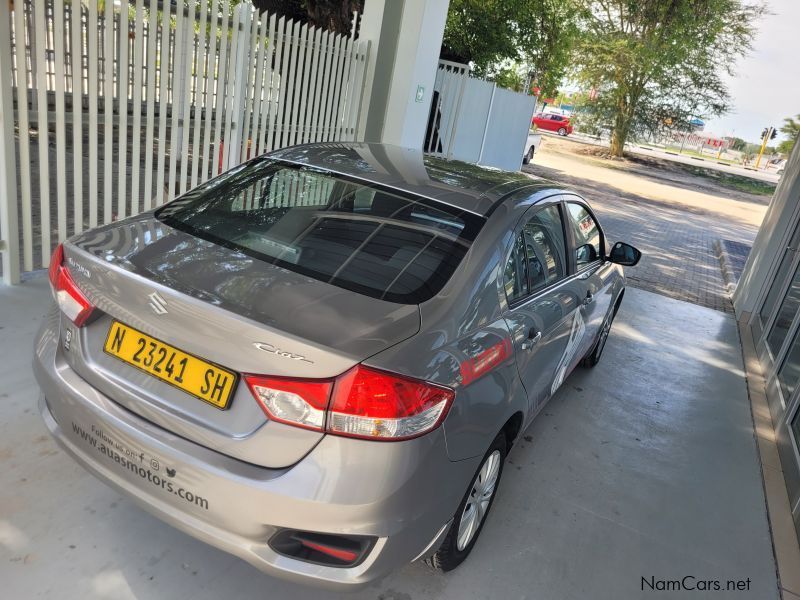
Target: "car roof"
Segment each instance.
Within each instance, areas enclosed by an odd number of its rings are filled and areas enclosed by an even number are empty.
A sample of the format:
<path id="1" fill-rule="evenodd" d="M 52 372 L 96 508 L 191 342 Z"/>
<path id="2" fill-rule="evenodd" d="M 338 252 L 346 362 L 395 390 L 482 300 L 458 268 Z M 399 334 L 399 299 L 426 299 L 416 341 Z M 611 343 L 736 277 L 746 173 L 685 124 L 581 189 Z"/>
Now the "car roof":
<path id="1" fill-rule="evenodd" d="M 405 192 L 433 199 L 478 215 L 489 216 L 499 201 L 511 193 L 523 188 L 529 188 L 532 194 L 540 190 L 557 188 L 557 184 L 542 178 L 448 159 L 424 153 L 420 150 L 385 144 L 373 143 L 345 142 L 341 143 L 322 143 L 294 146 L 271 153 L 268 157 L 286 162 L 323 169 L 347 176 L 364 180 Z"/>

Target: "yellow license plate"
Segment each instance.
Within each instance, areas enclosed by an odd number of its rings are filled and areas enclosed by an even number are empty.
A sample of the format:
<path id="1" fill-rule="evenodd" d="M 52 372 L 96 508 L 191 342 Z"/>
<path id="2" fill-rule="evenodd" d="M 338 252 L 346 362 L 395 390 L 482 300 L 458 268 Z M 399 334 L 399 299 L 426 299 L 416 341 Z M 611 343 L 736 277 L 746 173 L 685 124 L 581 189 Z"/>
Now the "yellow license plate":
<path id="1" fill-rule="evenodd" d="M 108 333 L 104 348 L 105 352 L 220 409 L 226 409 L 236 384 L 237 376 L 232 372 L 182 351 L 117 321 L 113 321 Z"/>

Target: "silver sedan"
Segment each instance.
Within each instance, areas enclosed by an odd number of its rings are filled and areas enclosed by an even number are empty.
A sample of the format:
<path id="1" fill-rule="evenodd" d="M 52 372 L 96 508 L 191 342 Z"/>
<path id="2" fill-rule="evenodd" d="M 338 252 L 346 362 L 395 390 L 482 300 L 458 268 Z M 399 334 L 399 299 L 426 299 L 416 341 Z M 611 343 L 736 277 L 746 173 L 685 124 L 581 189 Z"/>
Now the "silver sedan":
<path id="1" fill-rule="evenodd" d="M 552 182 L 423 155 L 418 151 L 376 144 L 325 144 L 296 147 L 260 157 L 217 177 L 160 208 L 80 234 L 56 248 L 49 271 L 55 303 L 37 338 L 34 366 L 43 393 L 39 406 L 47 427 L 63 448 L 89 471 L 171 525 L 242 558 L 271 574 L 338 589 L 357 587 L 419 558 L 444 571 L 455 568 L 471 553 L 491 508 L 509 450 L 576 365 L 595 366 L 624 293 L 623 265 L 637 264 L 640 252 L 625 243 L 608 244 L 598 221 L 584 198 Z"/>

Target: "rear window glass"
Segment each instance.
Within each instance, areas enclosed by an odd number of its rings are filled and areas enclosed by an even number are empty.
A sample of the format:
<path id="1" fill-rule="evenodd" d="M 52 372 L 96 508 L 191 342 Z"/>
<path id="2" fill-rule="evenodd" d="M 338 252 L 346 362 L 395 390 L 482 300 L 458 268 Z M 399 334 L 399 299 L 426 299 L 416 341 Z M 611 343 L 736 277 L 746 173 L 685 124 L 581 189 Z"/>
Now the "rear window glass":
<path id="1" fill-rule="evenodd" d="M 387 190 L 332 173 L 265 160 L 250 163 L 210 181 L 157 211 L 156 216 L 168 225 L 259 259 L 343 288 L 392 302 L 414 304 L 430 299 L 447 282 L 467 251 L 484 221 L 481 217 L 435 201 Z"/>

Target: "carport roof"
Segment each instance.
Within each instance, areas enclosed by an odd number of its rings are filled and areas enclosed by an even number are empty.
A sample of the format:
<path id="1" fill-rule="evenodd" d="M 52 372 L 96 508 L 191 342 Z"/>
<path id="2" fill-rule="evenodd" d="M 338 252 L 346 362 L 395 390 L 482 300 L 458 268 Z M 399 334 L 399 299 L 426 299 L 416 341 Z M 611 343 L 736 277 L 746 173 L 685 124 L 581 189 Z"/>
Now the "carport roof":
<path id="1" fill-rule="evenodd" d="M 554 189 L 554 183 L 540 178 L 425 154 L 421 150 L 376 143 L 325 143 L 296 146 L 273 152 L 270 157 L 292 163 L 321 168 L 348 176 L 363 179 L 392 188 L 437 200 L 480 215 L 488 215 L 497 201 L 510 193 L 523 187 L 530 187 L 532 193 L 541 189 Z"/>

